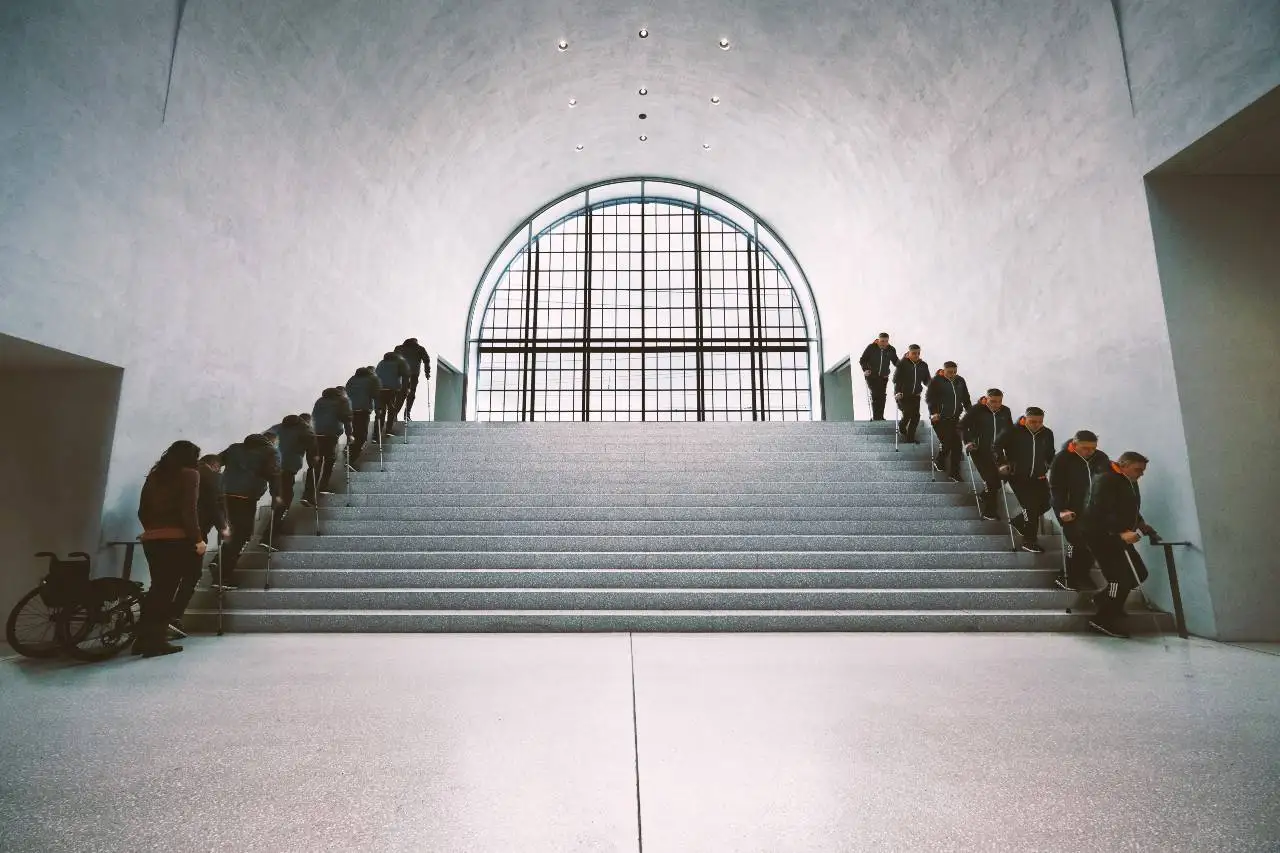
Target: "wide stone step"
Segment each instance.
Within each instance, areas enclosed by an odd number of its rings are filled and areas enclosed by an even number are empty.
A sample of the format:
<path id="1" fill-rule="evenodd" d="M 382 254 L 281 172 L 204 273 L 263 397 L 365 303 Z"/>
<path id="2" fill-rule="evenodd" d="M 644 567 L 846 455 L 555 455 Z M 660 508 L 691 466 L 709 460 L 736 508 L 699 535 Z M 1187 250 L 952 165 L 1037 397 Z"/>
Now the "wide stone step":
<path id="1" fill-rule="evenodd" d="M 547 493 L 537 492 L 504 492 L 440 493 L 427 489 L 411 492 L 360 490 L 358 481 L 355 493 L 322 496 L 321 503 L 323 508 L 362 507 L 473 507 L 496 508 L 508 507 L 625 508 L 744 508 L 753 509 L 792 508 L 871 509 L 884 507 L 918 508 L 926 512 L 939 507 L 975 507 L 972 493 L 949 483 L 934 484 L 928 491 L 889 493 L 882 489 L 868 487 L 856 492 L 844 491 L 819 494 L 771 493 L 744 494 L 727 492 L 688 493 L 594 492 Z"/>
<path id="2" fill-rule="evenodd" d="M 938 588 L 886 589 L 702 588 L 698 589 L 592 588 L 532 588 L 519 586 L 479 588 L 301 588 L 241 589 L 224 593 L 224 607 L 231 609 L 386 610 L 860 610 L 1065 610 L 1078 603 L 1086 603 L 1087 597 L 1054 589 L 956 589 Z M 198 609 L 216 609 L 216 598 L 213 592 L 200 592 L 191 604 Z"/>
<path id="3" fill-rule="evenodd" d="M 828 451 L 891 450 L 895 444 L 892 432 L 859 435 L 765 436 L 754 437 L 723 435 L 708 435 L 696 437 L 626 436 L 533 436 L 513 438 L 470 436 L 445 438 L 411 431 L 408 436 L 393 435 L 387 442 L 388 447 L 423 445 L 445 450 L 482 450 L 487 447 L 507 452 L 538 449 L 557 450 L 572 442 L 581 449 L 604 452 L 675 451 L 690 453 L 704 452 L 712 454 L 728 448 L 765 454 L 780 449 L 809 452 Z M 921 443 L 912 447 L 930 447 L 929 436 L 925 434 Z"/>
<path id="4" fill-rule="evenodd" d="M 694 482 L 751 490 L 773 483 L 786 483 L 812 487 L 846 483 L 903 484 L 932 482 L 933 471 L 926 466 L 912 467 L 904 463 L 883 468 L 861 465 L 844 468 L 820 467 L 809 470 L 782 468 L 772 472 L 767 470 L 714 470 L 702 468 L 632 471 L 587 466 L 571 469 L 465 471 L 436 472 L 416 469 L 397 471 L 359 470 L 356 477 L 357 482 L 386 482 L 407 485 L 426 483 L 448 484 L 457 483 L 501 485 L 515 483 L 546 487 L 574 484 L 587 488 L 594 486 L 605 488 L 618 485 L 672 487 Z"/>
<path id="5" fill-rule="evenodd" d="M 360 536 L 413 536 L 438 537 L 476 536 L 602 536 L 606 537 L 659 536 L 834 536 L 897 535 L 1004 534 L 1008 527 L 1000 523 L 975 519 L 946 519 L 914 518 L 905 520 L 849 520 L 827 521 L 803 519 L 784 521 L 731 520 L 634 520 L 620 521 L 598 520 L 514 520 L 446 521 L 412 519 L 328 521 L 322 524 L 323 535 Z"/>
<path id="6" fill-rule="evenodd" d="M 818 495 L 830 498 L 832 505 L 838 505 L 841 495 L 862 494 L 902 495 L 945 494 L 963 495 L 972 500 L 972 490 L 967 484 L 928 480 L 926 475 L 909 474 L 912 480 L 822 481 L 753 481 L 735 480 L 720 482 L 648 482 L 619 478 L 613 481 L 591 480 L 531 481 L 443 480 L 427 476 L 414 478 L 380 476 L 358 472 L 352 479 L 350 487 L 353 494 L 393 493 L 404 494 L 427 492 L 445 495 L 491 494 L 538 495 L 539 499 L 562 505 L 565 496 L 584 493 L 624 495 L 666 495 L 668 499 L 697 494 L 719 495 L 723 504 L 741 503 L 739 496 L 762 495 Z"/>
<path id="7" fill-rule="evenodd" d="M 384 554 L 354 555 L 315 552 L 274 559 L 270 579 L 272 589 L 321 588 L 485 588 L 490 587 L 555 588 L 739 588 L 779 588 L 910 589 L 935 588 L 1050 589 L 1059 569 L 1046 563 L 1037 565 L 1028 555 L 1003 554 L 986 561 L 1000 565 L 979 566 L 977 561 L 954 560 L 951 567 L 914 566 L 905 555 L 854 555 L 845 564 L 869 567 L 832 569 L 803 568 L 779 570 L 754 568 L 611 568 L 607 555 L 588 554 L 598 565 L 552 569 L 546 562 L 499 568 L 465 567 L 452 564 L 445 555 Z M 244 589 L 262 589 L 268 579 L 264 568 L 238 571 L 238 581 Z M 504 566 L 500 555 L 486 555 L 485 564 Z"/>
<path id="8" fill-rule="evenodd" d="M 659 462 L 646 462 L 625 458 L 603 458 L 585 455 L 580 459 L 555 463 L 539 460 L 494 458 L 490 460 L 460 463 L 453 459 L 417 460 L 388 456 L 382 464 L 388 474 L 406 473 L 422 474 L 453 479 L 460 477 L 489 477 L 493 478 L 554 476 L 572 472 L 576 475 L 596 474 L 625 475 L 629 477 L 712 476 L 732 476 L 750 479 L 779 476 L 788 479 L 803 479 L 827 472 L 848 474 L 850 470 L 878 474 L 897 471 L 927 472 L 931 469 L 927 458 L 846 462 L 833 462 L 825 460 L 782 462 L 759 460 L 688 460 L 670 459 Z M 384 473 L 378 462 L 365 459 L 357 468 L 358 472 Z"/>
<path id="9" fill-rule="evenodd" d="M 506 522 L 511 521 L 545 522 L 556 521 L 604 522 L 714 521 L 791 522 L 865 522 L 976 521 L 978 517 L 976 507 L 970 503 L 923 507 L 918 506 L 826 507 L 768 506 L 764 507 L 682 506 L 640 506 L 636 507 L 523 505 L 519 506 L 468 506 L 414 505 L 358 506 L 326 505 L 321 510 L 321 517 L 328 522 L 325 531 L 338 532 L 333 522 L 414 521 Z M 295 513 L 308 514 L 308 509 L 296 508 Z"/>
<path id="10" fill-rule="evenodd" d="M 714 535 L 653 535 L 621 536 L 469 535 L 465 536 L 355 535 L 281 536 L 281 547 L 288 551 L 429 551 L 657 552 L 720 551 L 759 552 L 937 551 L 954 553 L 968 551 L 999 551 L 1009 547 L 1009 536 L 997 534 L 968 535 L 748 535 L 736 536 Z"/>
<path id="11" fill-rule="evenodd" d="M 1063 609 L 1037 610 L 798 610 L 783 611 L 728 610 L 560 610 L 261 610 L 231 611 L 224 616 L 224 630 L 239 632 L 563 632 L 672 632 L 911 631 L 1084 632 L 1089 614 L 1065 613 Z M 1172 630 L 1172 621 L 1167 615 L 1135 614 L 1128 618 L 1130 631 L 1148 633 Z M 183 623 L 196 631 L 213 631 L 217 616 L 213 610 L 190 610 Z"/>
<path id="12" fill-rule="evenodd" d="M 897 451 L 886 449 L 847 451 L 803 451 L 786 448 L 774 448 L 763 454 L 758 451 L 720 448 L 710 457 L 682 451 L 678 446 L 657 451 L 645 450 L 632 454 L 610 448 L 601 450 L 571 449 L 561 447 L 540 452 L 535 461 L 546 464 L 575 464 L 584 460 L 607 459 L 638 464 L 660 464 L 675 461 L 694 461 L 724 463 L 746 462 L 854 464 L 865 462 L 890 462 L 928 458 L 928 452 L 914 448 Z M 398 442 L 384 448 L 383 456 L 388 463 L 436 465 L 453 464 L 462 466 L 499 460 L 504 463 L 532 461 L 526 453 L 514 451 L 506 452 L 492 448 L 485 450 L 462 450 L 445 454 L 436 446 L 421 444 L 402 444 Z M 362 454 L 363 460 L 376 459 L 378 451 L 376 447 Z"/>

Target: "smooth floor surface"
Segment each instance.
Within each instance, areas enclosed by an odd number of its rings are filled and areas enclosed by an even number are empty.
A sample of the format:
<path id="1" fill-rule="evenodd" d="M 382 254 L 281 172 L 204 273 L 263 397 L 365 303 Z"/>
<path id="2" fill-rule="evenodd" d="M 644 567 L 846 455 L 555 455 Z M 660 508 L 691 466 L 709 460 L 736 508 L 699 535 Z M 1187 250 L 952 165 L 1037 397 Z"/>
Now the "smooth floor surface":
<path id="1" fill-rule="evenodd" d="M 502 851 L 636 851 L 687 853 L 742 851 L 1280 851 L 1280 656 L 1225 644 L 1154 637 L 1126 642 L 1091 636 L 1043 634 L 477 635 L 296 635 L 192 637 L 183 654 L 147 661 L 127 656 L 102 665 L 0 661 L 0 851 L 299 851 Z"/>

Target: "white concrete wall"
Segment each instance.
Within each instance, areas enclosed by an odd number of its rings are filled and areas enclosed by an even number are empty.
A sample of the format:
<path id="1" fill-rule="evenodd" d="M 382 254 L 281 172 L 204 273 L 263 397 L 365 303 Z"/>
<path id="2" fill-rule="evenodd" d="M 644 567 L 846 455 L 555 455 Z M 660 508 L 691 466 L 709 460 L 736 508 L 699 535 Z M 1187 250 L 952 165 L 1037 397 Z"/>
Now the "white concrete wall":
<path id="1" fill-rule="evenodd" d="M 1153 169 L 1280 84 L 1280 3 L 1275 0 L 1116 0 L 1132 87 L 1133 107 L 1138 118 L 1147 171 Z"/>
<path id="2" fill-rule="evenodd" d="M 1221 639 L 1280 641 L 1280 562 L 1274 544 L 1275 509 L 1280 503 L 1280 452 L 1272 428 L 1278 407 L 1271 388 L 1280 366 L 1280 177 L 1169 177 L 1150 181 L 1152 219 L 1188 446 L 1205 558 L 1211 567 L 1210 586 Z"/>
<path id="3" fill-rule="evenodd" d="M 0 186 L 0 330 L 127 367 L 107 510 L 131 504 L 146 467 L 177 436 L 214 449 L 310 404 L 316 393 L 411 333 L 459 364 L 470 293 L 496 243 L 526 214 L 572 187 L 611 176 L 650 174 L 698 181 L 756 208 L 788 242 L 806 269 L 822 312 L 827 353 L 857 352 L 881 328 L 924 345 L 930 363 L 953 357 L 976 385 L 1004 384 L 1013 404 L 1045 404 L 1058 431 L 1095 427 L 1109 450 L 1146 449 L 1155 459 L 1148 489 L 1155 521 L 1194 538 L 1196 515 L 1141 179 L 1152 158 L 1146 138 L 1179 139 L 1206 117 L 1187 111 L 1166 135 L 1150 114 L 1167 108 L 1163 101 L 1133 117 L 1110 0 L 931 0 L 910 4 L 816 0 L 804 4 L 601 0 L 454 3 L 443 0 L 390 0 L 372 4 L 245 0 L 187 4 L 166 121 L 160 121 L 176 5 L 168 0 L 116 0 L 104 3 L 11 0 L 0 8 Z M 1237 88 L 1265 90 L 1276 66 L 1253 50 L 1218 60 L 1209 79 L 1178 65 L 1176 102 Z M 1238 15 L 1266 36 L 1258 0 L 1200 6 L 1181 0 L 1171 11 L 1193 35 Z M 1195 630 L 1214 630 L 1203 566 L 1185 567 Z M 1172 32 L 1157 8 L 1132 4 L 1138 46 Z"/>
<path id="4" fill-rule="evenodd" d="M 111 555 L 98 555 L 100 519 L 120 386 L 119 370 L 0 370 L 0 400 L 5 400 L 6 414 L 0 421 L 0 561 L 0 618 L 6 618 L 17 600 L 39 582 L 47 567 L 47 561 L 32 559 L 36 551 L 51 550 L 63 557 L 77 549 L 91 554 L 98 574 L 111 574 Z"/>

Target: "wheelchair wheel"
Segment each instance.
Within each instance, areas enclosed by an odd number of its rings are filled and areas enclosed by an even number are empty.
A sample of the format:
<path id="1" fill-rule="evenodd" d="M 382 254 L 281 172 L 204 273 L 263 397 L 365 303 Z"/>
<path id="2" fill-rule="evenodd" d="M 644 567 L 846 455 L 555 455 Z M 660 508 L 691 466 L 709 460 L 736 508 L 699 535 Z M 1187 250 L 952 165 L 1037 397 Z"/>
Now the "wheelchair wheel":
<path id="1" fill-rule="evenodd" d="M 6 642 L 18 653 L 31 658 L 49 658 L 57 655 L 62 646 L 57 633 L 57 625 L 62 609 L 48 606 L 41 595 L 41 588 L 36 588 L 23 597 L 10 613 L 6 626 Z"/>
<path id="2" fill-rule="evenodd" d="M 140 595 L 131 583 L 112 578 L 106 578 L 93 581 L 93 594 L 87 600 L 73 604 L 63 609 L 57 628 L 59 640 L 70 656 L 79 660 L 91 662 L 103 661 L 117 655 L 132 643 L 140 613 Z"/>

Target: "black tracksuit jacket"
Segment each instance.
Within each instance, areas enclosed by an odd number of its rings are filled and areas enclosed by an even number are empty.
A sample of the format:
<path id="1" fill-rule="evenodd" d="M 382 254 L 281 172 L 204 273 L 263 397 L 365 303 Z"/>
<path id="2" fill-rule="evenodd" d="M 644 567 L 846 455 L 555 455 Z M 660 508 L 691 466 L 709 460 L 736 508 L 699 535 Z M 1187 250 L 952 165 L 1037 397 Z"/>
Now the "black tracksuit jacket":
<path id="1" fill-rule="evenodd" d="M 925 397 L 929 415 L 939 414 L 942 419 L 957 419 L 972 407 L 971 398 L 964 378 L 958 375 L 952 380 L 947 380 L 939 370 L 929 382 Z"/>
<path id="2" fill-rule="evenodd" d="M 899 365 L 899 359 L 892 344 L 882 349 L 873 341 L 864 351 L 859 361 L 862 370 L 871 371 L 871 375 L 877 377 L 888 377 L 890 373 L 890 367 Z"/>
<path id="3" fill-rule="evenodd" d="M 1017 424 L 999 436 L 994 443 L 998 463 L 1010 466 L 1010 479 L 1027 480 L 1042 478 L 1047 475 L 1055 455 L 1055 444 L 1052 430 L 1046 427 L 1033 434 L 1020 418 Z"/>
<path id="4" fill-rule="evenodd" d="M 1126 545 L 1120 538 L 1120 534 L 1127 531 L 1139 530 L 1146 525 L 1141 513 L 1141 497 L 1139 485 L 1111 467 L 1094 477 L 1091 492 L 1083 518 L 1087 535 L 1094 540 L 1116 548 Z"/>
<path id="5" fill-rule="evenodd" d="M 959 422 L 959 428 L 962 439 L 965 443 L 973 443 L 977 445 L 977 452 L 981 453 L 994 454 L 995 443 L 998 437 L 1013 427 L 1011 410 L 1005 406 L 993 412 L 985 405 L 986 397 L 979 399 L 978 403 L 969 409 Z"/>
<path id="6" fill-rule="evenodd" d="M 923 360 L 913 363 L 910 359 L 904 358 L 898 364 L 893 375 L 893 389 L 895 394 L 900 393 L 906 396 L 919 396 L 930 379 L 929 365 Z"/>
<path id="7" fill-rule="evenodd" d="M 1059 520 L 1063 511 L 1071 511 L 1082 517 L 1092 491 L 1094 476 L 1110 469 L 1110 461 L 1106 454 L 1098 450 L 1087 461 L 1074 452 L 1074 443 L 1068 442 L 1054 458 L 1049 469 L 1050 496 L 1052 509 Z"/>

